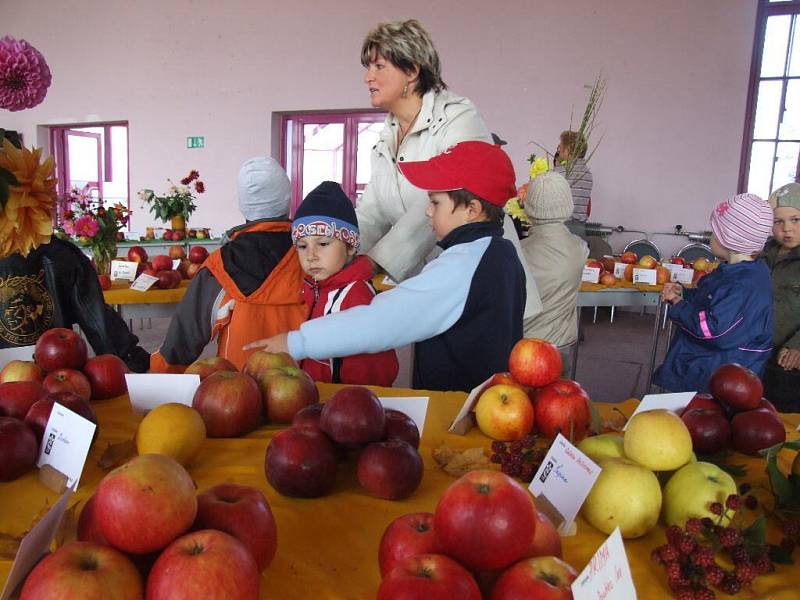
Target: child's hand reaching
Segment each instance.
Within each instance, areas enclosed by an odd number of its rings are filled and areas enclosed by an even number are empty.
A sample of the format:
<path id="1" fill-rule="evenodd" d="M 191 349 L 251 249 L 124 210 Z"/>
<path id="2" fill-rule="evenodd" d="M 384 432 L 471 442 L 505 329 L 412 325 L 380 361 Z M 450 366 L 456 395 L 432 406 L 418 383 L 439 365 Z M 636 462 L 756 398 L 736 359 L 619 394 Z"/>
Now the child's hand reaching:
<path id="1" fill-rule="evenodd" d="M 669 282 L 664 284 L 661 293 L 661 299 L 672 304 L 679 302 L 682 298 L 682 287 L 679 283 Z"/>
<path id="2" fill-rule="evenodd" d="M 275 353 L 282 352 L 288 353 L 288 333 L 282 333 L 271 337 L 258 340 L 247 344 L 243 346 L 243 350 L 262 350 Z"/>

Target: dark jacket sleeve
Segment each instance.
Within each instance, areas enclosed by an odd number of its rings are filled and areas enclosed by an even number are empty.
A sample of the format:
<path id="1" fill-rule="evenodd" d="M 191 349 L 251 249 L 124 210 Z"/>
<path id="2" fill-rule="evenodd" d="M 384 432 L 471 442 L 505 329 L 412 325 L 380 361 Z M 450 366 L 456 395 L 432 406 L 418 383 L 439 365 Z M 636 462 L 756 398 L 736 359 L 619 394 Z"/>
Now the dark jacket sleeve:
<path id="1" fill-rule="evenodd" d="M 743 297 L 745 292 L 737 285 L 723 285 L 715 290 L 713 302 L 706 302 L 697 292 L 687 300 L 682 300 L 671 307 L 669 311 L 669 318 L 682 328 L 690 336 L 703 341 L 710 346 L 722 349 L 737 347 L 741 342 L 738 328 L 746 326 L 742 312 L 742 308 L 745 304 Z"/>

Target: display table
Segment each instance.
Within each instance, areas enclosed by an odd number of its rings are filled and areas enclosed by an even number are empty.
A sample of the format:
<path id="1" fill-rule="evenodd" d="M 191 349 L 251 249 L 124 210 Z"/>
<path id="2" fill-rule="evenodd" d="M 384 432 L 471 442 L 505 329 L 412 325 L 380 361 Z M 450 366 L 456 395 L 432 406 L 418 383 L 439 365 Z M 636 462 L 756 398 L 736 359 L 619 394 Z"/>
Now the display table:
<path id="1" fill-rule="evenodd" d="M 124 281 L 114 282 L 111 289 L 103 292 L 106 303 L 113 306 L 124 320 L 128 321 L 137 318 L 171 317 L 175 311 L 175 305 L 180 302 L 191 280 L 182 280 L 179 287 L 167 290 L 159 289 L 152 289 L 145 291 L 141 291 L 130 289 L 130 282 Z"/>
<path id="2" fill-rule="evenodd" d="M 226 481 L 258 487 L 269 500 L 278 528 L 278 550 L 274 561 L 261 577 L 261 597 L 276 599 L 373 599 L 380 581 L 377 559 L 378 546 L 384 529 L 396 517 L 410 512 L 433 511 L 441 494 L 455 479 L 441 471 L 431 456 L 432 449 L 444 443 L 455 449 L 482 446 L 488 451 L 491 441 L 474 428 L 465 437 L 446 433 L 447 428 L 466 398 L 464 393 L 430 393 L 430 404 L 420 450 L 426 468 L 421 486 L 405 501 L 389 501 L 372 498 L 357 483 L 353 460 L 340 465 L 336 488 L 330 495 L 316 499 L 294 499 L 281 496 L 267 483 L 263 469 L 266 446 L 279 427 L 265 426 L 241 439 L 209 439 L 189 471 L 200 491 Z M 70 501 L 83 503 L 93 492 L 104 473 L 96 464 L 107 444 L 133 438 L 139 417 L 132 416 L 127 398 L 93 402 L 99 421 L 99 438 L 90 453 L 77 494 Z M 29 529 L 34 517 L 58 498 L 40 484 L 35 470 L 13 482 L 0 484 L 0 532 L 17 535 Z M 663 569 L 650 561 L 650 550 L 664 542 L 664 530 L 660 526 L 642 538 L 625 542 L 639 598 L 661 599 L 670 597 Z M 579 518 L 576 537 L 563 538 L 564 558 L 580 572 L 606 537 Z M 796 598 L 800 580 L 800 567 L 780 565 L 775 573 L 757 578 L 754 588 L 761 598 Z M 736 463 L 748 464 L 747 481 L 756 486 L 765 484 L 764 460 L 736 456 Z M 630 416 L 636 401 L 615 405 L 598 405 L 601 414 L 610 418 L 614 407 Z M 404 389 L 374 388 L 379 395 L 392 396 L 419 395 L 423 393 Z M 794 438 L 800 415 L 785 416 L 786 427 Z M 5 581 L 12 561 L 0 559 L 0 581 Z M 320 384 L 321 398 L 326 400 L 338 386 Z M 779 541 L 772 522 L 769 540 Z M 785 469 L 792 456 L 788 454 L 780 458 Z"/>

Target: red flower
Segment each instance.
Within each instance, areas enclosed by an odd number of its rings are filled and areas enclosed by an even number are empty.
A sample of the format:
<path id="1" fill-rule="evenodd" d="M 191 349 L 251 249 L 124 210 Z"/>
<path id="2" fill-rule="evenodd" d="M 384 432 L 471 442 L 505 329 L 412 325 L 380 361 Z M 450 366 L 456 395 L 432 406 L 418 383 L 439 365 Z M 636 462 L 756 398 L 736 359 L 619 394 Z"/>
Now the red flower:
<path id="1" fill-rule="evenodd" d="M 195 188 L 198 193 L 204 193 L 205 189 L 204 183 L 201 181 L 197 181 L 195 184 Z"/>

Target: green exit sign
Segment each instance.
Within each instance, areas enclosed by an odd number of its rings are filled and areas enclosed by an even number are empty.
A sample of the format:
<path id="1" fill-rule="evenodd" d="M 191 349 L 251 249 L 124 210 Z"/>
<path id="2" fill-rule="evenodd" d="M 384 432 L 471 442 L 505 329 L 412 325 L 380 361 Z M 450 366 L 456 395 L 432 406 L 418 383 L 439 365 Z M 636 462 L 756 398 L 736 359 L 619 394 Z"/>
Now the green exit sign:
<path id="1" fill-rule="evenodd" d="M 204 148 L 204 136 L 195 136 L 193 137 L 187 137 L 187 148 Z"/>

